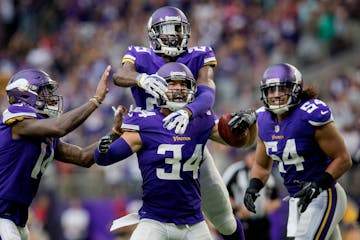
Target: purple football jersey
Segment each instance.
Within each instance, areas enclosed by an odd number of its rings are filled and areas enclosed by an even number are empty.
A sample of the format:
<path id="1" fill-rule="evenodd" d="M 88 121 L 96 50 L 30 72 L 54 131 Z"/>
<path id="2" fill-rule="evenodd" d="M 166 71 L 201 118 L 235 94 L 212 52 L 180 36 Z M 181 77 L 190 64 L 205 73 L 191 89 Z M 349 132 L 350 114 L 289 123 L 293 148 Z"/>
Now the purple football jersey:
<path id="1" fill-rule="evenodd" d="M 325 103 L 318 99 L 313 99 L 304 102 L 297 106 L 290 115 L 280 122 L 277 121 L 275 116 L 263 107 L 258 110 L 258 118 L 259 136 L 264 143 L 266 148 L 267 155 L 273 159 L 277 165 L 280 173 L 284 180 L 284 183 L 291 196 L 301 189 L 299 185 L 294 183 L 293 180 L 308 181 L 316 181 L 325 170 L 332 160 L 321 150 L 314 137 L 315 129 L 317 126 L 321 126 L 333 121 L 331 111 Z"/>
<path id="2" fill-rule="evenodd" d="M 54 158 L 54 152 L 58 139 L 46 138 L 28 138 L 12 139 L 11 130 L 11 124 L 17 121 L 21 121 L 25 118 L 42 118 L 41 115 L 37 114 L 34 109 L 24 105 L 19 104 L 17 105 L 12 105 L 4 111 L 1 118 L 0 129 L 0 197 L 1 201 L 0 216 L 11 219 L 15 222 L 20 222 L 21 225 L 25 224 L 23 217 L 19 217 L 23 220 L 14 219 L 8 211 L 13 203 L 19 203 L 25 206 L 29 206 L 35 196 L 39 186 L 40 180 L 48 164 Z M 25 214 L 27 219 L 27 210 Z"/>
<path id="3" fill-rule="evenodd" d="M 201 208 L 201 200 L 199 180 L 199 167 L 203 160 L 203 149 L 210 135 L 215 123 L 215 117 L 210 111 L 191 120 L 184 135 L 179 135 L 162 127 L 164 115 L 158 110 L 148 111 L 145 110 L 129 112 L 127 116 L 123 119 L 122 129 L 135 130 L 139 132 L 143 146 L 141 150 L 137 153 L 137 157 L 143 180 L 143 205 L 139 212 L 141 218 L 149 218 L 164 222 L 174 223 L 178 225 L 185 224 L 194 224 L 204 220 Z"/>
<path id="4" fill-rule="evenodd" d="M 122 63 L 126 62 L 130 62 L 134 64 L 136 68 L 137 72 L 142 73 L 152 74 L 156 73 L 159 68 L 166 63 L 162 57 L 158 55 L 150 48 L 135 46 L 130 46 L 123 57 Z M 195 79 L 197 79 L 199 70 L 204 66 L 216 66 L 217 62 L 213 51 L 211 47 L 205 46 L 198 46 L 189 48 L 186 52 L 182 53 L 175 61 L 186 65 L 191 71 Z M 155 98 L 151 95 L 145 92 L 143 89 L 136 86 L 131 88 L 132 93 L 137 107 L 150 110 L 156 107 L 156 102 Z"/>

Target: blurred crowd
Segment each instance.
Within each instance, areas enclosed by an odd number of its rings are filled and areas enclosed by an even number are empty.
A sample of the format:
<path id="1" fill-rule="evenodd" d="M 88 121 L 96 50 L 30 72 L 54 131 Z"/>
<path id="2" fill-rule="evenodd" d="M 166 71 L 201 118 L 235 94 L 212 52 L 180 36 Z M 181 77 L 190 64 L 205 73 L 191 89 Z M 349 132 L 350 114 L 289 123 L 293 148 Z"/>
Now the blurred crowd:
<path id="1" fill-rule="evenodd" d="M 305 84 L 318 86 L 321 98 L 330 105 L 337 125 L 344 136 L 355 165 L 342 181 L 352 204 L 344 229 L 353 229 L 358 220 L 358 208 L 360 204 L 360 125 L 360 15 L 360 2 L 356 0 L 195 0 L 146 0 L 0 0 L 0 111 L 8 105 L 3 89 L 12 73 L 24 68 L 35 67 L 47 71 L 60 85 L 66 110 L 78 106 L 90 97 L 106 65 L 111 64 L 114 69 L 120 67 L 123 54 L 129 45 L 148 45 L 146 27 L 147 21 L 152 12 L 163 5 L 177 6 L 186 13 L 191 24 L 190 46 L 209 45 L 214 49 L 218 62 L 215 72 L 217 95 L 215 110 L 218 114 L 249 108 L 260 107 L 259 81 L 263 72 L 268 65 L 279 62 L 288 62 L 298 67 L 303 73 Z M 32 226 L 36 229 L 46 229 L 44 236 L 51 235 L 50 239 L 62 239 L 56 230 L 60 225 L 53 226 L 50 218 L 58 218 L 69 205 L 79 207 L 79 200 L 91 204 L 98 199 L 115 199 L 116 218 L 131 210 L 141 191 L 140 176 L 136 161 L 127 160 L 110 167 L 93 167 L 87 170 L 59 163 L 50 165 L 40 191 L 42 192 L 33 204 Z M 95 141 L 105 134 L 113 117 L 111 107 L 120 104 L 128 107 L 133 102 L 129 90 L 116 87 L 110 83 L 110 91 L 103 105 L 77 130 L 63 140 L 85 146 Z M 232 163 L 242 158 L 244 152 L 208 142 L 220 172 Z M 76 212 L 85 219 L 90 216 Z M 90 225 L 91 221 L 84 219 L 84 224 Z M 77 239 L 103 239 L 91 237 Z"/>

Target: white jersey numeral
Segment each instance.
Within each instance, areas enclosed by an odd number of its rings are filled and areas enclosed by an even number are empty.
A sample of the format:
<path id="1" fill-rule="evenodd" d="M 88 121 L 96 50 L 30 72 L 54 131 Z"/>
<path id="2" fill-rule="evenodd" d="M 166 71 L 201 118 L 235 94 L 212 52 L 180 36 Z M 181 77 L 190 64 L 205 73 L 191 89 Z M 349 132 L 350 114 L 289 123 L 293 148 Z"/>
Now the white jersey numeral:
<path id="1" fill-rule="evenodd" d="M 156 168 L 156 174 L 159 179 L 170 180 L 182 180 L 180 174 L 181 170 L 182 150 L 183 144 L 161 144 L 158 148 L 157 153 L 162 155 L 169 151 L 174 153 L 172 158 L 165 158 L 165 163 L 171 165 L 171 171 L 166 173 L 164 168 Z M 202 159 L 202 144 L 197 144 L 193 153 L 191 157 L 186 160 L 182 168 L 183 171 L 192 171 L 194 180 L 198 178 L 198 172 L 200 163 Z"/>
<path id="2" fill-rule="evenodd" d="M 324 102 L 318 99 L 316 99 L 315 98 L 314 103 L 306 102 L 300 107 L 300 109 L 310 114 L 315 110 L 319 107 L 317 106 L 320 105 L 327 106 Z"/>
<path id="3" fill-rule="evenodd" d="M 298 155 L 296 145 L 295 139 L 288 139 L 285 146 L 283 150 L 283 153 L 281 158 L 274 154 L 271 154 L 278 151 L 278 142 L 276 141 L 272 141 L 264 142 L 264 143 L 266 147 L 267 155 L 271 157 L 274 161 L 278 161 L 279 163 L 279 171 L 285 173 L 284 165 L 295 165 L 297 171 L 301 171 L 304 170 L 303 164 L 301 164 L 305 161 L 303 157 Z"/>
<path id="4" fill-rule="evenodd" d="M 153 97 L 147 97 L 146 100 L 146 110 L 153 110 L 155 107 L 156 106 L 158 105 L 157 100 Z"/>
<path id="5" fill-rule="evenodd" d="M 32 171 L 31 176 L 31 177 L 35 179 L 39 179 L 45 171 L 47 166 L 48 166 L 48 163 L 53 160 L 54 156 L 54 152 L 52 148 L 51 151 L 51 153 L 49 157 L 45 159 L 44 158 L 46 154 L 47 145 L 46 143 L 42 143 L 41 146 L 41 150 L 40 154 Z M 39 173 L 41 173 L 40 177 L 39 174 Z"/>

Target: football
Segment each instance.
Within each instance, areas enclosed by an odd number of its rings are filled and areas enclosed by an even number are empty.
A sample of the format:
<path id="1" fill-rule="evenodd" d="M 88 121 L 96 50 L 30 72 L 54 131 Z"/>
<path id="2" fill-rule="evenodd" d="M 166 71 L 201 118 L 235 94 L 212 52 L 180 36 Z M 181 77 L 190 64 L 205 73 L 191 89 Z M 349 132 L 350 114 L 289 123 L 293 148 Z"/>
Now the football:
<path id="1" fill-rule="evenodd" d="M 220 118 L 218 124 L 218 128 L 219 134 L 224 141 L 231 146 L 236 147 L 242 147 L 246 141 L 249 134 L 249 129 L 246 130 L 244 134 L 236 134 L 232 132 L 231 128 L 228 124 L 229 121 L 232 117 L 230 113 L 224 113 Z"/>

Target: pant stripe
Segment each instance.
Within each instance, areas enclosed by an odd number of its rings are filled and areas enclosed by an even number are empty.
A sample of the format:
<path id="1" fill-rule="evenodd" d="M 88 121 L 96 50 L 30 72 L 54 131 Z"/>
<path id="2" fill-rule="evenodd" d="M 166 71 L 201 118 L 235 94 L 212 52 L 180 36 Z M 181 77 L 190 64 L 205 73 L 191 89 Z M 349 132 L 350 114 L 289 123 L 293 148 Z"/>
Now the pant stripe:
<path id="1" fill-rule="evenodd" d="M 327 234 L 335 213 L 335 209 L 334 205 L 336 205 L 337 201 L 337 192 L 335 186 L 333 186 L 327 190 L 328 193 L 327 206 L 325 214 L 322 219 L 320 226 L 317 231 L 316 235 L 315 236 L 315 240 L 324 239 L 325 239 L 326 235 Z"/>

